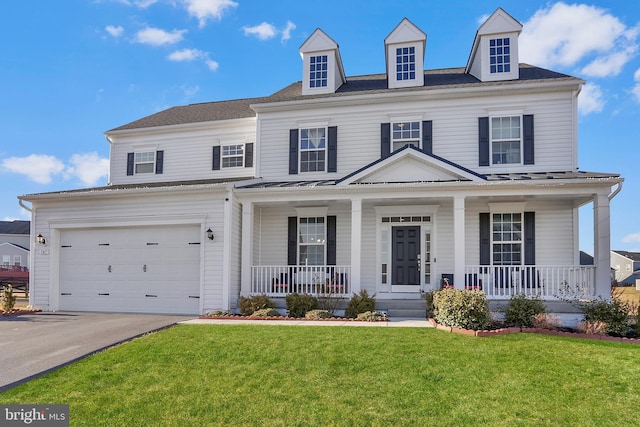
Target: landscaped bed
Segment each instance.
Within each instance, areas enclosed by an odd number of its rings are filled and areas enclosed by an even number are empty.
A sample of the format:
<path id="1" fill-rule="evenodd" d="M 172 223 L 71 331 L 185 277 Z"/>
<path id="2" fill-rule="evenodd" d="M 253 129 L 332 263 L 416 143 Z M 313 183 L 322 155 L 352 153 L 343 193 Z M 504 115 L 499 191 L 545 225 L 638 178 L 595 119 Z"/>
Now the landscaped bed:
<path id="1" fill-rule="evenodd" d="M 637 402 L 640 397 L 639 347 L 615 343 L 530 334 L 505 335 L 484 339 L 420 328 L 339 328 L 244 325 L 180 325 L 108 350 L 1 394 L 2 403 L 70 403 L 72 425 L 418 425 L 458 426 L 463 425 L 576 425 L 585 426 L 628 425 L 637 422 Z"/>

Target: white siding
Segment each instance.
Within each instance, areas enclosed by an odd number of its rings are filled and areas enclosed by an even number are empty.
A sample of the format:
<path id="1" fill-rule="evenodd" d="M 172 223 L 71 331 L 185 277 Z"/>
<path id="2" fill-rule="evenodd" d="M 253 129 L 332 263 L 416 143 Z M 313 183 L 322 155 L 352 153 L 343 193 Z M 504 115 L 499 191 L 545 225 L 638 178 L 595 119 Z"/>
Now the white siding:
<path id="1" fill-rule="evenodd" d="M 260 113 L 260 168 L 262 177 L 269 181 L 309 179 L 333 179 L 342 177 L 380 158 L 380 124 L 390 122 L 390 118 L 421 115 L 423 120 L 433 120 L 433 153 L 480 173 L 573 170 L 575 148 L 573 122 L 573 96 L 571 92 L 548 94 L 510 95 L 459 99 L 429 100 L 427 93 L 422 101 L 382 104 L 371 102 L 351 107 L 333 105 L 326 109 L 289 111 L 285 113 Z M 534 114 L 535 152 L 535 165 L 506 165 L 487 167 L 478 167 L 478 118 L 489 116 L 499 110 Z M 289 129 L 298 128 L 298 123 L 322 121 L 338 128 L 338 173 L 300 173 L 296 175 L 288 175 Z"/>
<path id="2" fill-rule="evenodd" d="M 113 143 L 110 162 L 110 180 L 112 184 L 142 183 L 151 182 L 164 182 L 205 179 L 219 179 L 241 177 L 254 177 L 257 158 L 255 158 L 257 151 L 254 144 L 254 167 L 247 168 L 243 167 L 225 168 L 218 170 L 212 171 L 213 147 L 221 145 L 255 143 L 256 137 L 255 119 L 242 119 L 235 121 L 227 121 L 213 124 L 203 129 L 183 129 L 179 130 L 129 133 L 110 136 Z M 163 174 L 150 174 L 127 175 L 127 154 L 131 152 L 155 151 L 164 150 Z"/>

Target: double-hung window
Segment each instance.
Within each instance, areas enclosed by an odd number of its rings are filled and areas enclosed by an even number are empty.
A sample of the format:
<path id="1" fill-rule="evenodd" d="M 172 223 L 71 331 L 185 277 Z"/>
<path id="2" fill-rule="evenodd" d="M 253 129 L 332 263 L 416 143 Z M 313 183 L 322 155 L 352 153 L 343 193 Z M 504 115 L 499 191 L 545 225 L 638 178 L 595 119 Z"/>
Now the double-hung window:
<path id="1" fill-rule="evenodd" d="M 309 84 L 311 88 L 323 87 L 327 86 L 328 55 L 320 55 L 318 56 L 310 56 L 310 75 Z"/>
<path id="2" fill-rule="evenodd" d="M 300 172 L 307 172 L 326 171 L 326 140 L 327 128 L 310 128 L 306 129 L 300 129 Z"/>
<path id="3" fill-rule="evenodd" d="M 414 122 L 398 122 L 392 124 L 391 138 L 392 142 L 392 152 L 406 145 L 413 145 L 420 148 L 420 121 Z"/>
<path id="4" fill-rule="evenodd" d="M 155 173 L 156 151 L 151 151 L 149 152 L 135 152 L 135 174 Z"/>
<path id="5" fill-rule="evenodd" d="M 490 73 L 509 73 L 511 70 L 511 53 L 510 38 L 505 38 L 489 39 L 489 59 Z"/>
<path id="6" fill-rule="evenodd" d="M 326 243 L 326 234 L 325 217 L 300 217 L 298 227 L 298 243 L 299 265 L 325 265 Z"/>
<path id="7" fill-rule="evenodd" d="M 416 62 L 415 47 L 410 47 L 396 48 L 396 80 L 400 81 L 407 80 L 415 80 L 416 76 Z"/>
<path id="8" fill-rule="evenodd" d="M 244 166 L 244 144 L 237 144 L 235 145 L 228 145 L 222 146 L 222 154 L 221 159 L 223 168 L 240 167 Z"/>
<path id="9" fill-rule="evenodd" d="M 521 116 L 508 116 L 504 117 L 491 117 L 491 140 L 492 164 L 518 164 L 522 162 L 521 157 L 522 136 L 521 125 Z"/>
<path id="10" fill-rule="evenodd" d="M 492 257 L 494 265 L 521 265 L 523 259 L 522 255 L 523 227 L 523 217 L 522 213 L 494 213 L 492 216 Z"/>
<path id="11" fill-rule="evenodd" d="M 2 265 L 5 266 L 9 266 L 10 264 L 11 259 L 10 255 L 3 255 L 2 261 Z"/>

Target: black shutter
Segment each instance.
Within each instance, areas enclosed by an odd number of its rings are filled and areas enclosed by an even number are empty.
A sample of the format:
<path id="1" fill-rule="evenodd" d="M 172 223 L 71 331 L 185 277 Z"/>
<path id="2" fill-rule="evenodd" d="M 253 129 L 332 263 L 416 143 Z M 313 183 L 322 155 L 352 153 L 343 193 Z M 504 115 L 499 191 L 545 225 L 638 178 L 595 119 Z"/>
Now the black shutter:
<path id="1" fill-rule="evenodd" d="M 534 124 L 533 115 L 523 115 L 523 149 L 524 165 L 530 165 L 534 164 Z"/>
<path id="2" fill-rule="evenodd" d="M 432 139 L 432 121 L 422 121 L 422 151 L 429 154 L 433 154 Z"/>
<path id="3" fill-rule="evenodd" d="M 337 126 L 333 126 L 328 128 L 328 161 L 327 172 L 337 172 Z"/>
<path id="4" fill-rule="evenodd" d="M 214 146 L 213 149 L 212 166 L 212 170 L 220 170 L 221 166 L 221 147 L 219 146 Z"/>
<path id="5" fill-rule="evenodd" d="M 535 265 L 535 212 L 524 212 L 524 265 Z"/>
<path id="6" fill-rule="evenodd" d="M 156 154 L 156 162 L 155 173 L 158 174 L 162 174 L 163 172 L 163 163 L 164 151 L 157 151 Z"/>
<path id="7" fill-rule="evenodd" d="M 479 233 L 480 237 L 479 241 L 480 265 L 491 265 L 491 241 L 490 218 L 490 213 L 479 213 Z"/>
<path id="8" fill-rule="evenodd" d="M 489 151 L 489 117 L 482 117 L 478 119 L 479 131 L 479 166 L 490 166 Z"/>
<path id="9" fill-rule="evenodd" d="M 289 217 L 288 220 L 288 265 L 297 265 L 297 217 Z"/>
<path id="10" fill-rule="evenodd" d="M 132 152 L 127 154 L 127 176 L 134 175 L 134 160 L 135 154 Z"/>
<path id="11" fill-rule="evenodd" d="M 337 237 L 336 228 L 336 216 L 327 216 L 327 234 L 326 261 L 327 265 L 336 265 L 336 235 Z"/>
<path id="12" fill-rule="evenodd" d="M 245 167 L 253 167 L 253 159 L 254 155 L 253 152 L 254 144 L 252 143 L 248 143 L 246 144 L 245 145 L 245 157 L 244 159 Z"/>
<path id="13" fill-rule="evenodd" d="M 298 129 L 290 129 L 289 148 L 289 174 L 298 174 Z"/>
<path id="14" fill-rule="evenodd" d="M 391 132 L 390 123 L 381 123 L 381 158 L 385 158 L 389 156 L 391 151 Z"/>

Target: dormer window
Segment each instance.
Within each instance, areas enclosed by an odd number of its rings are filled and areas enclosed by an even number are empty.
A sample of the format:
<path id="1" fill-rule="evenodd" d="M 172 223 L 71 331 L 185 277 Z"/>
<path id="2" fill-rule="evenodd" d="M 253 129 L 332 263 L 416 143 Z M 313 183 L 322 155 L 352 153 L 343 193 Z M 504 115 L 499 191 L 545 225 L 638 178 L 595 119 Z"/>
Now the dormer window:
<path id="1" fill-rule="evenodd" d="M 310 59 L 310 74 L 309 83 L 311 88 L 322 87 L 327 87 L 327 73 L 328 55 L 321 55 L 319 56 L 312 56 Z"/>
<path id="2" fill-rule="evenodd" d="M 415 71 L 416 69 L 416 65 L 415 46 L 399 48 L 396 49 L 396 81 L 409 80 L 415 80 L 416 75 Z"/>
<path id="3" fill-rule="evenodd" d="M 499 38 L 497 39 L 490 39 L 489 43 L 490 47 L 489 57 L 490 63 L 490 73 L 509 73 L 511 70 L 511 63 L 510 38 Z"/>

